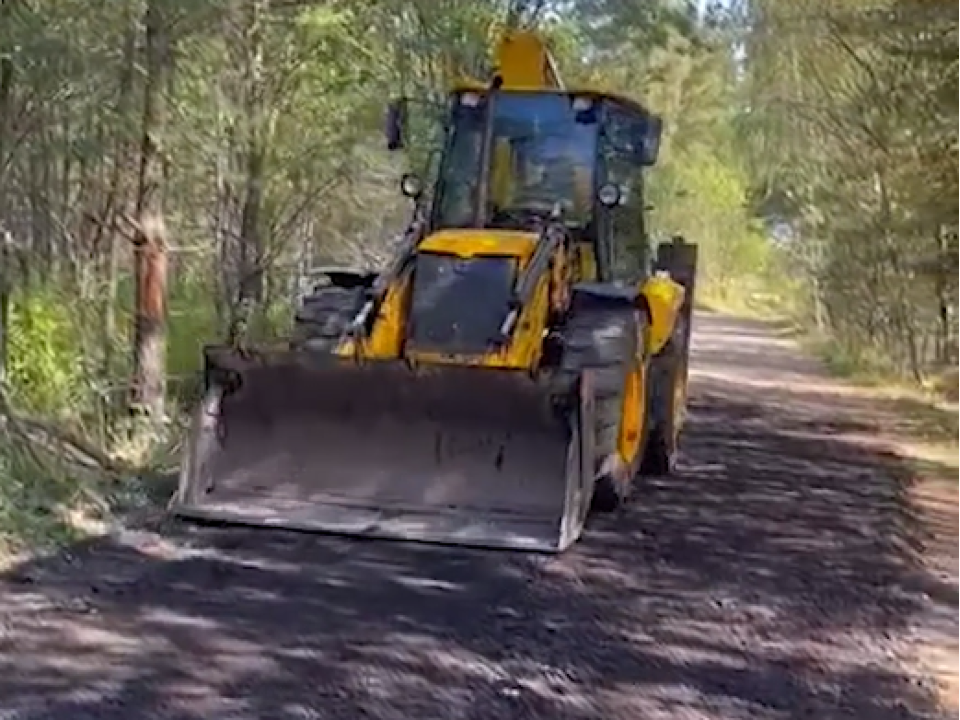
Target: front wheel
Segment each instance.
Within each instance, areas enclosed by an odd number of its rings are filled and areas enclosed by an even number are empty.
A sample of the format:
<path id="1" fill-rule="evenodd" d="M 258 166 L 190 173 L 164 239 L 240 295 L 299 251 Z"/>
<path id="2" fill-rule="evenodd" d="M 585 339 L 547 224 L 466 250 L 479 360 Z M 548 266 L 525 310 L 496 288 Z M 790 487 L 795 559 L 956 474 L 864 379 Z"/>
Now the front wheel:
<path id="1" fill-rule="evenodd" d="M 364 301 L 364 288 L 360 287 L 345 288 L 334 285 L 318 287 L 313 293 L 305 298 L 295 316 L 294 323 L 292 345 L 294 349 L 325 353 L 332 353 L 338 345 L 342 336 L 359 311 Z"/>
<path id="2" fill-rule="evenodd" d="M 642 426 L 644 383 L 635 379 L 643 373 L 638 367 L 643 316 L 633 307 L 599 305 L 595 307 L 579 308 L 569 318 L 563 330 L 563 347 L 558 376 L 563 387 L 572 387 L 579 375 L 586 369 L 592 370 L 594 381 L 595 418 L 593 427 L 595 484 L 591 505 L 597 512 L 613 512 L 626 501 L 631 490 L 634 461 L 642 445 L 641 438 L 631 438 L 636 448 L 633 458 L 622 458 L 622 452 L 624 428 L 625 406 L 634 404 Z"/>

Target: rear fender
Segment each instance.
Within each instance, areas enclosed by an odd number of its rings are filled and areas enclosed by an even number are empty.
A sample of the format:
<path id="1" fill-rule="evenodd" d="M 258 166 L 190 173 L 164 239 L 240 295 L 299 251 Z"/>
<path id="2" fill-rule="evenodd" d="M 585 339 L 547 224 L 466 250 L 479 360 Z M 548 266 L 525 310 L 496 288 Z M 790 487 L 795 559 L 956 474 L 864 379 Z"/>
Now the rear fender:
<path id="1" fill-rule="evenodd" d="M 324 278 L 333 286 L 349 289 L 361 287 L 368 288 L 372 285 L 378 274 L 376 272 L 359 268 L 339 267 L 322 267 L 311 272 L 321 278 Z"/>
<path id="2" fill-rule="evenodd" d="M 575 284 L 572 289 L 572 310 L 594 307 L 638 307 L 639 296 L 636 288 L 596 282 L 584 282 Z"/>
<path id="3" fill-rule="evenodd" d="M 650 329 L 647 339 L 647 350 L 653 356 L 662 351 L 674 333 L 683 304 L 686 291 L 682 285 L 674 280 L 665 272 L 657 272 L 654 276 L 649 278 L 642 283 L 639 291 L 644 300 L 650 319 Z"/>
<path id="4" fill-rule="evenodd" d="M 576 283 L 572 288 L 571 310 L 608 307 L 631 308 L 637 310 L 645 316 L 649 325 L 651 318 L 651 311 L 646 297 L 638 291 L 636 287 L 593 282 Z M 645 343 L 641 337 L 641 347 Z"/>
<path id="5" fill-rule="evenodd" d="M 352 357 L 360 353 L 365 359 L 378 360 L 394 359 L 400 355 L 402 345 L 405 320 L 405 306 L 410 284 L 410 272 L 403 272 L 390 286 L 381 302 L 369 336 L 359 340 L 344 339 L 337 348 L 336 354 L 343 357 Z M 323 270 L 322 274 L 335 286 L 349 289 L 356 288 L 371 289 L 379 274 L 368 270 L 345 268 L 331 268 Z M 355 346 L 358 341 L 362 347 Z"/>

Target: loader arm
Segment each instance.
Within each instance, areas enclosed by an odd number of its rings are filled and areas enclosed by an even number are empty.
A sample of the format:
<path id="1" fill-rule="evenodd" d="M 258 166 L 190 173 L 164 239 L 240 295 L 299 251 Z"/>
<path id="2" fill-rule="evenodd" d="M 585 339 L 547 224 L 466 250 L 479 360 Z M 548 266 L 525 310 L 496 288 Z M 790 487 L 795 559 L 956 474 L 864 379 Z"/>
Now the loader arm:
<path id="1" fill-rule="evenodd" d="M 372 321 L 380 310 L 389 292 L 409 268 L 416 254 L 417 246 L 424 237 L 427 225 L 425 220 L 418 216 L 411 224 L 405 233 L 387 269 L 377 275 L 367 293 L 366 300 L 347 330 L 348 339 L 361 340 L 368 337 Z"/>
<path id="2" fill-rule="evenodd" d="M 557 254 L 567 241 L 567 234 L 563 225 L 551 219 L 546 225 L 539 236 L 532 255 L 528 263 L 518 275 L 507 314 L 500 329 L 496 344 L 501 345 L 510 341 L 524 308 L 528 306 L 534 298 L 537 291 L 544 283 L 549 281 L 551 265 L 557 263 Z"/>

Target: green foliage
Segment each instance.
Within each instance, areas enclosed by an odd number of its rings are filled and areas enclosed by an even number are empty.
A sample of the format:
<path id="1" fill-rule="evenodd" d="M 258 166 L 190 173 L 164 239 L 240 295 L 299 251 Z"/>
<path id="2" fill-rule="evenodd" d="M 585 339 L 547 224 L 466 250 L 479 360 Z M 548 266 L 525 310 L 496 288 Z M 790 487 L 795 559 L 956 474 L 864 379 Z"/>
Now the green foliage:
<path id="1" fill-rule="evenodd" d="M 724 162 L 713 153 L 695 147 L 688 151 L 677 151 L 663 172 L 653 180 L 651 191 L 652 201 L 655 208 L 652 219 L 654 229 L 662 233 L 679 232 L 700 244 L 703 267 L 701 287 L 733 283 L 750 274 L 764 274 L 770 250 L 766 240 L 752 221 L 745 207 L 746 182 L 735 168 Z"/>
<path id="2" fill-rule="evenodd" d="M 919 380 L 957 363 L 957 126 L 954 115 L 957 86 L 957 6 L 940 0 L 867 0 L 839 5 L 820 0 L 802 5 L 776 0 L 758 0 L 749 4 L 750 17 L 761 19 L 744 31 L 745 77 L 750 111 L 743 116 L 752 179 L 761 212 L 791 224 L 799 237 L 791 249 L 794 272 L 804 280 L 811 323 L 836 340 L 851 361 L 878 362 L 900 375 Z"/>
<path id="3" fill-rule="evenodd" d="M 74 408 L 84 387 L 84 361 L 81 349 L 80 327 L 75 305 L 71 304 L 60 294 L 48 289 L 43 289 L 15 297 L 10 320 L 9 343 L 8 380 L 15 393 L 15 399 L 35 411 L 56 415 L 64 415 Z"/>
<path id="4" fill-rule="evenodd" d="M 188 276 L 172 284 L 169 297 L 167 347 L 167 373 L 172 378 L 186 378 L 196 375 L 201 369 L 201 346 L 212 342 L 223 335 L 217 315 L 210 287 L 199 278 Z"/>
<path id="5" fill-rule="evenodd" d="M 410 206 L 396 188 L 404 170 L 426 171 L 441 130 L 436 110 L 454 78 L 491 70 L 491 44 L 507 20 L 536 25 L 549 40 L 569 85 L 588 83 L 637 98 L 666 120 L 660 165 L 649 174 L 649 230 L 655 239 L 680 232 L 701 246 L 701 299 L 744 312 L 796 312 L 828 334 L 852 363 L 879 361 L 899 373 L 920 376 L 957 357 L 957 128 L 952 116 L 957 80 L 955 7 L 944 0 L 856 0 L 846 3 L 751 0 L 697 16 L 693 2 L 582 0 L 561 4 L 463 0 L 334 0 L 324 3 L 269 3 L 264 0 L 0 3 L 0 56 L 14 70 L 0 100 L 0 237 L 10 236 L 18 250 L 6 381 L 16 405 L 81 426 L 105 443 L 121 444 L 132 361 L 134 288 L 131 220 L 144 197 L 140 176 L 142 138 L 150 137 L 163 159 L 162 199 L 171 256 L 165 358 L 172 397 L 199 368 L 201 345 L 221 338 L 244 281 L 262 272 L 261 301 L 250 327 L 257 338 L 280 338 L 289 328 L 296 281 L 314 264 L 378 264 L 409 217 Z M 381 123 L 387 99 L 412 96 L 412 143 L 405 153 L 389 156 L 382 147 Z M 158 11 L 170 51 L 162 88 L 148 72 L 143 12 Z M 787 222 L 799 239 L 784 247 L 770 242 L 771 223 Z M 34 478 L 24 460 L 1 453 L 4 472 Z M 145 98 L 164 110 L 146 126 Z"/>
<path id="6" fill-rule="evenodd" d="M 604 2 L 581 3 L 581 53 L 592 59 L 577 73 L 600 86 L 633 96 L 665 119 L 665 132 L 659 165 L 650 172 L 647 194 L 653 209 L 649 217 L 650 233 L 659 238 L 679 233 L 700 246 L 701 269 L 698 293 L 712 304 L 741 309 L 782 309 L 793 293 L 778 275 L 782 259 L 750 207 L 752 180 L 743 161 L 738 121 L 741 92 L 730 47 L 730 35 L 715 28 L 698 25 L 684 7 L 655 3 L 641 8 L 630 3 Z"/>

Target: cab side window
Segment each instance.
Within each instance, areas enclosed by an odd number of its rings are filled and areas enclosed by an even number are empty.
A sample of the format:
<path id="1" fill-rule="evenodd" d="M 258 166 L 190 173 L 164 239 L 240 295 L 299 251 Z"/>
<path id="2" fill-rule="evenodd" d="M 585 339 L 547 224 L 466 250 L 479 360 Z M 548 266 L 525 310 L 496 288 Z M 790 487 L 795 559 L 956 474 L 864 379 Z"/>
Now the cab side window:
<path id="1" fill-rule="evenodd" d="M 602 154 L 604 169 L 604 182 L 618 185 L 621 195 L 619 205 L 609 210 L 609 233 L 611 238 L 610 263 L 614 280 L 632 281 L 646 273 L 649 257 L 644 219 L 644 198 L 642 168 L 631 140 L 639 135 L 638 128 L 642 123 L 642 118 L 627 108 L 612 103 L 607 107 L 602 146 Z"/>
<path id="2" fill-rule="evenodd" d="M 479 108 L 455 106 L 453 110 L 455 120 L 451 127 L 446 156 L 442 165 L 438 170 L 439 181 L 433 222 L 436 228 L 455 228 L 472 226 L 477 195 L 483 130 L 483 111 Z"/>

